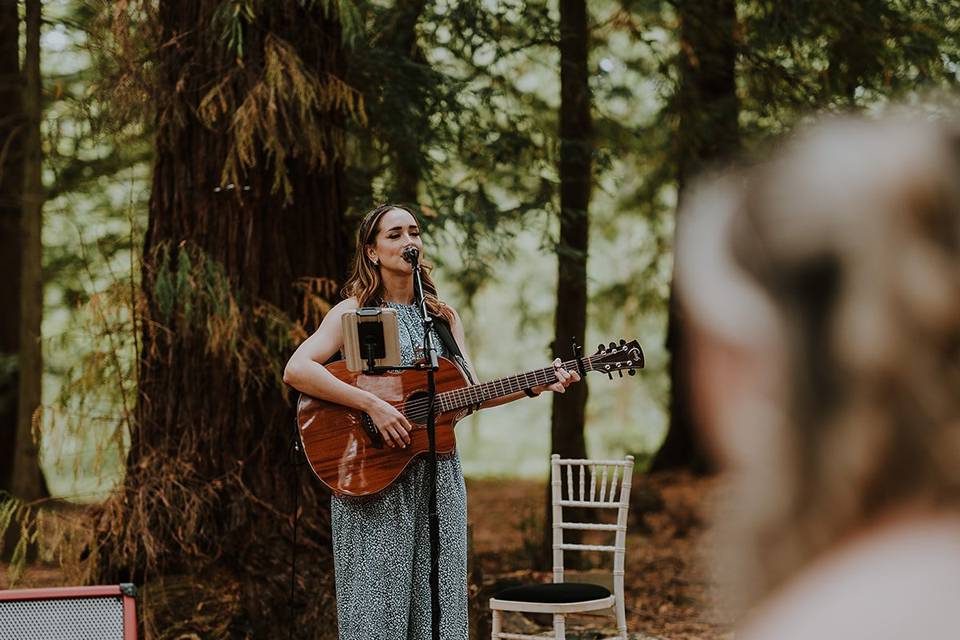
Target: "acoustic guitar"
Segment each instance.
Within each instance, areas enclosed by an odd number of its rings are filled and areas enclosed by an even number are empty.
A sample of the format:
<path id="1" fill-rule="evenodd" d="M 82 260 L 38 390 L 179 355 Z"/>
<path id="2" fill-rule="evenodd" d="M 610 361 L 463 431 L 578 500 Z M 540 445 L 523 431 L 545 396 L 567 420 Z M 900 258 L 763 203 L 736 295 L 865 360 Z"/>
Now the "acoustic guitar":
<path id="1" fill-rule="evenodd" d="M 404 448 L 388 447 L 370 417 L 361 411 L 304 395 L 300 395 L 297 414 L 300 437 L 307 460 L 317 477 L 333 491 L 341 495 L 360 496 L 374 494 L 390 486 L 416 457 L 429 452 L 426 428 L 428 403 L 426 375 L 420 371 L 403 371 L 373 375 L 347 371 L 345 362 L 340 361 L 327 366 L 327 370 L 342 381 L 370 392 L 397 408 L 412 425 L 411 444 Z M 479 403 L 557 381 L 553 366 L 542 368 L 476 385 L 469 385 L 457 366 L 447 358 L 439 358 L 439 369 L 435 375 L 436 391 L 435 408 L 436 449 L 438 453 L 451 453 L 455 447 L 454 425 Z M 593 371 L 622 375 L 625 371 L 632 375 L 645 364 L 640 343 L 621 340 L 619 344 L 601 345 L 593 355 L 564 362 L 563 368 L 583 374 Z"/>

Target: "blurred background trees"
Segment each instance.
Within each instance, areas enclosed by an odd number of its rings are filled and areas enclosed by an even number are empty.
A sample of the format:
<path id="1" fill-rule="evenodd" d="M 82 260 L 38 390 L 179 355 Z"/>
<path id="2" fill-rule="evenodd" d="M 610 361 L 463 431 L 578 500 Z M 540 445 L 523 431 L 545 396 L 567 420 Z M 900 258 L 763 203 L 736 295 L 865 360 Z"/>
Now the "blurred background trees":
<path id="1" fill-rule="evenodd" d="M 17 365 L 17 413 L 13 461 L 10 486 L 12 494 L 24 500 L 36 500 L 47 495 L 46 483 L 40 468 L 35 423 L 41 405 L 42 365 L 41 329 L 43 298 L 42 269 L 42 230 L 45 195 L 42 180 L 42 159 L 41 134 L 42 100 L 40 61 L 41 0 L 28 0 L 25 4 L 25 41 L 23 65 L 21 137 L 22 167 L 21 214 L 20 228 L 19 347 Z"/>
<path id="2" fill-rule="evenodd" d="M 0 206 L 0 268 L 6 276 L 5 300 L 0 309 L 0 487 L 9 491 L 11 486 L 14 450 L 16 439 L 18 382 L 17 367 L 20 340 L 20 280 L 22 257 L 20 237 L 21 199 L 24 160 L 22 152 L 23 108 L 20 69 L 19 34 L 20 28 L 19 7 L 14 3 L 5 3 L 0 8 L 0 111 Z"/>
<path id="3" fill-rule="evenodd" d="M 786 131 L 801 118 L 819 112 L 884 108 L 890 101 L 933 97 L 935 89 L 956 85 L 959 49 L 949 32 L 960 18 L 960 3 L 881 0 L 845 3 L 842 8 L 824 3 L 751 2 L 727 0 L 688 2 L 681 0 L 673 4 L 679 26 L 679 50 L 672 65 L 676 71 L 675 89 L 664 110 L 676 121 L 674 183 L 680 191 L 703 169 L 736 157 L 741 146 L 756 149 L 772 136 Z M 690 464 L 703 469 L 707 463 L 694 442 L 685 373 L 685 351 L 676 308 L 671 304 L 667 342 L 671 353 L 670 428 L 651 465 L 654 470 Z"/>
<path id="4" fill-rule="evenodd" d="M 21 516 L 42 496 L 44 481 L 54 496 L 87 503 L 96 525 L 78 538 L 78 574 L 91 580 L 167 578 L 165 596 L 180 603 L 217 591 L 230 594 L 237 606 L 201 624 L 238 634 L 279 624 L 289 545 L 292 471 L 285 466 L 293 408 L 277 374 L 294 344 L 315 327 L 342 285 L 355 221 L 371 205 L 388 200 L 420 204 L 442 290 L 465 317 L 471 354 L 485 379 L 539 365 L 557 355 L 569 358 L 569 338 L 577 336 L 591 353 L 598 342 L 639 336 L 649 364 L 640 377 L 611 383 L 596 377 L 561 399 L 517 403 L 472 417 L 460 427 L 460 449 L 468 474 L 546 476 L 549 451 L 602 456 L 634 452 L 657 468 L 707 465 L 695 442 L 684 372 L 684 343 L 670 295 L 674 212 L 683 190 L 704 170 L 758 148 L 811 113 L 851 109 L 881 111 L 894 100 L 913 102 L 957 83 L 960 3 L 911 0 L 788 3 L 757 0 L 506 0 L 490 3 L 449 0 L 187 0 L 45 1 L 39 51 L 30 48 L 33 1 L 0 3 L 0 257 L 5 283 L 0 320 L 0 487 L 18 496 Z M 331 596 L 326 559 L 326 499 L 309 479 L 302 490 L 313 565 L 301 578 L 323 599 Z M 15 489 L 13 452 L 38 447 L 17 429 L 18 394 L 31 423 L 42 379 L 43 413 L 33 489 Z M 37 326 L 36 283 L 42 263 L 43 331 L 39 343 L 23 326 Z M 20 227 L 41 221 L 35 207 L 44 192 L 42 251 Z M 30 126 L 39 133 L 43 173 L 30 173 Z M 153 628 L 187 633 L 156 614 Z M 24 337 L 44 353 L 23 356 Z M 264 600 L 276 614 L 256 615 Z"/>
<path id="5" fill-rule="evenodd" d="M 678 193 L 678 206 L 685 187 L 703 170 L 736 158 L 740 143 L 739 116 L 736 69 L 737 53 L 737 21 L 735 0 L 680 1 L 675 4 L 679 29 L 679 50 L 674 59 L 677 81 L 668 107 L 676 121 L 672 153 L 675 166 L 675 186 Z M 694 421 L 689 397 L 687 364 L 688 356 L 679 308 L 671 291 L 666 342 L 669 352 L 670 392 L 668 433 L 650 464 L 654 471 L 688 464 L 701 471 L 709 465 L 704 453 L 696 444 Z"/>

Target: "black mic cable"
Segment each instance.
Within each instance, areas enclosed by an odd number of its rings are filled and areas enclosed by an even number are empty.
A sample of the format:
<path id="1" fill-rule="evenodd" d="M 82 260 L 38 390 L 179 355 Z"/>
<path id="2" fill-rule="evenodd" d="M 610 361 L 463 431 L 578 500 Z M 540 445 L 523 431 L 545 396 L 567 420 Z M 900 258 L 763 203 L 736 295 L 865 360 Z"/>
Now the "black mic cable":
<path id="1" fill-rule="evenodd" d="M 290 599 L 289 608 L 290 612 L 289 633 L 288 639 L 292 640 L 295 636 L 295 626 L 301 606 L 296 601 L 297 552 L 300 497 L 300 478 L 299 467 L 307 462 L 301 445 L 299 435 L 296 431 L 299 427 L 295 420 L 295 434 L 290 444 L 288 465 L 293 469 L 294 479 L 292 489 L 293 512 L 292 517 L 292 538 L 290 580 Z"/>

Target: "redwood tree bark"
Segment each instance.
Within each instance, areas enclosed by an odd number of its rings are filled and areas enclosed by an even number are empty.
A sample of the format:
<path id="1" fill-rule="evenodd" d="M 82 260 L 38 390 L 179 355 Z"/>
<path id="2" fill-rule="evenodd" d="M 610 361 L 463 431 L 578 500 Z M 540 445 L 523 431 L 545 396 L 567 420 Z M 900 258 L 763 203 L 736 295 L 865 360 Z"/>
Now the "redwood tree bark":
<path id="1" fill-rule="evenodd" d="M 283 166 L 292 187 L 292 203 L 274 185 L 275 160 L 262 151 L 232 189 L 222 184 L 222 169 L 237 132 L 231 128 L 237 108 L 264 77 L 266 39 L 283 39 L 317 77 L 341 76 L 342 57 L 339 26 L 318 3 L 271 3 L 243 32 L 242 66 L 225 42 L 215 18 L 220 0 L 163 0 L 159 3 L 158 104 L 156 151 L 141 281 L 145 304 L 136 416 L 121 497 L 107 506 L 99 524 L 106 550 L 100 556 L 98 580 L 134 579 L 165 590 L 152 600 L 157 604 L 147 620 L 161 637 L 195 633 L 203 638 L 221 628 L 229 637 L 285 637 L 292 614 L 289 607 L 293 473 L 289 464 L 295 414 L 278 379 L 288 353 L 263 353 L 274 328 L 261 315 L 272 307 L 292 319 L 301 315 L 296 283 L 302 277 L 326 277 L 343 284 L 348 258 L 341 161 L 332 143 L 324 149 L 325 162 L 290 153 Z M 297 594 L 310 602 L 297 627 L 299 638 L 328 637 L 335 632 L 329 536 L 329 497 L 303 473 Z M 220 125 L 203 124 L 197 115 L 202 97 L 226 77 L 227 114 Z M 316 122 L 327 142 L 335 140 L 333 113 L 319 112 Z M 211 327 L 218 312 L 238 323 L 235 330 Z M 229 292 L 218 291 L 217 269 L 229 281 Z M 239 307 L 236 317 L 230 314 L 227 296 Z M 204 307 L 208 317 L 195 316 Z"/>
<path id="2" fill-rule="evenodd" d="M 16 430 L 18 385 L 16 371 L 19 350 L 20 316 L 20 281 L 22 252 L 20 239 L 21 197 L 23 176 L 22 133 L 24 127 L 22 111 L 22 93 L 19 56 L 19 16 L 17 2 L 0 2 L 0 273 L 4 274 L 5 284 L 4 304 L 0 307 L 0 490 L 11 490 L 14 445 Z"/>
<path id="3" fill-rule="evenodd" d="M 679 58 L 680 81 L 675 106 L 679 119 L 676 153 L 678 190 L 682 202 L 683 190 L 694 176 L 708 166 L 733 156 L 739 148 L 739 103 L 736 91 L 736 8 L 734 0 L 679 0 L 676 5 L 680 28 L 681 51 Z M 687 344 L 682 332 L 682 320 L 675 296 L 671 289 L 666 347 L 670 353 L 670 423 L 666 438 L 652 460 L 651 470 L 688 466 L 701 471 L 708 468 L 708 462 L 697 442 L 690 399 Z"/>
<path id="4" fill-rule="evenodd" d="M 45 480 L 39 465 L 38 448 L 33 436 L 33 420 L 41 404 L 42 359 L 41 328 L 43 298 L 41 229 L 44 194 L 42 181 L 40 44 L 41 22 L 41 0 L 27 0 L 25 17 L 26 37 L 25 42 L 23 108 L 25 119 L 23 154 L 24 158 L 21 225 L 20 338 L 18 368 L 17 425 L 11 485 L 11 492 L 17 497 L 30 502 L 48 495 Z"/>

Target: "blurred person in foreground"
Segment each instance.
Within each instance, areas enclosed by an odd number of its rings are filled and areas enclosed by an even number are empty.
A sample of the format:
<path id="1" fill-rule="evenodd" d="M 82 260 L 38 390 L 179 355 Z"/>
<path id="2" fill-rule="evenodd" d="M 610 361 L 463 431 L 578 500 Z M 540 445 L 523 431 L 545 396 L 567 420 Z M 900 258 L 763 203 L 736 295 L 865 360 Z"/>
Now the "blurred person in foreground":
<path id="1" fill-rule="evenodd" d="M 883 639 L 960 637 L 960 130 L 916 116 L 876 120 L 834 119 L 805 130 L 769 159 L 747 171 L 715 179 L 694 190 L 679 217 L 677 278 L 691 349 L 690 369 L 701 435 L 732 480 L 725 506 L 719 509 L 721 579 L 743 618 L 737 640 L 810 638 Z"/>

